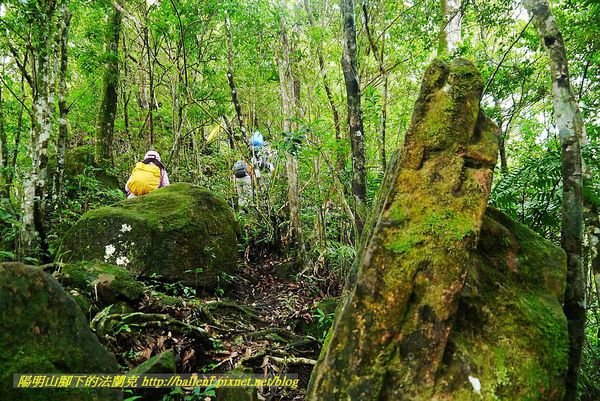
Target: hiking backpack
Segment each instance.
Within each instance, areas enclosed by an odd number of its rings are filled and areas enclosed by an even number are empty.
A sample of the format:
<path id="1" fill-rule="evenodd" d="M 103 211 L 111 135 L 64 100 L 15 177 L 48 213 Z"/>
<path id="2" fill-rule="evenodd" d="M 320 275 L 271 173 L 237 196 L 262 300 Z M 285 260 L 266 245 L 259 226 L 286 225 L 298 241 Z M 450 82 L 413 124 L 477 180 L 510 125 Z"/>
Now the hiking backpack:
<path id="1" fill-rule="evenodd" d="M 262 134 L 258 131 L 256 131 L 251 137 L 249 143 L 255 148 L 259 148 L 263 146 L 264 142 L 264 140 Z"/>
<path id="2" fill-rule="evenodd" d="M 150 163 L 146 164 L 142 162 L 137 162 L 127 183 L 127 186 L 132 194 L 136 196 L 144 195 L 158 188 L 161 180 L 161 171 L 159 167 Z"/>
<path id="3" fill-rule="evenodd" d="M 234 174 L 236 178 L 243 178 L 247 176 L 248 174 L 248 166 L 244 161 L 240 160 L 234 164 L 233 169 Z"/>

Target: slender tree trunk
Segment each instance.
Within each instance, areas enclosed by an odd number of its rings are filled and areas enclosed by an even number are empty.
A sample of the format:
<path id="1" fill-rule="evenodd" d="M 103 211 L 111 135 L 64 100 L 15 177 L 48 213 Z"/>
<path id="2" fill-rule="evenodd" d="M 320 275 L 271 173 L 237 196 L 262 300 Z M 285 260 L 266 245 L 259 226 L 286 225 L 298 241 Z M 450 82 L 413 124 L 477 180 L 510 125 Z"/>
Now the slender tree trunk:
<path id="1" fill-rule="evenodd" d="M 149 130 L 149 137 L 148 144 L 151 149 L 154 143 L 154 117 L 153 113 L 156 106 L 155 98 L 154 77 L 154 67 L 152 57 L 152 49 L 150 44 L 149 31 L 148 27 L 146 27 L 144 33 L 147 46 L 148 77 L 149 91 L 149 114 L 148 118 Z"/>
<path id="2" fill-rule="evenodd" d="M 461 7 L 461 0 L 440 0 L 442 19 L 442 25 L 440 31 L 440 37 L 438 47 L 438 56 L 441 57 L 447 54 L 451 54 L 455 52 L 461 39 L 461 22 L 462 16 L 460 11 Z"/>
<path id="3" fill-rule="evenodd" d="M 35 25 L 32 41 L 32 50 L 34 57 L 34 67 L 35 71 L 33 85 L 32 130 L 30 150 L 30 155 L 32 164 L 28 175 L 25 179 L 23 185 L 24 198 L 22 204 L 23 220 L 20 243 L 24 256 L 31 256 L 40 255 L 42 260 L 46 262 L 48 246 L 44 224 L 45 189 L 47 176 L 48 150 L 48 145 L 52 129 L 51 121 L 52 113 L 52 101 L 55 89 L 52 85 L 57 62 L 56 51 L 55 17 L 57 6 L 57 1 L 46 1 L 43 11 L 34 17 Z"/>
<path id="4" fill-rule="evenodd" d="M 234 55 L 233 43 L 230 20 L 228 15 L 226 15 L 227 43 L 227 56 L 228 64 L 227 77 L 233 104 L 236 112 L 237 120 L 243 141 L 247 141 L 246 128 L 244 122 L 242 110 L 238 95 L 233 73 Z"/>
<path id="5" fill-rule="evenodd" d="M 498 138 L 499 146 L 500 166 L 502 173 L 507 173 L 508 171 L 506 149 L 505 143 L 506 141 L 506 134 L 505 130 L 509 129 L 504 127 L 504 122 L 502 116 L 502 109 L 500 101 L 494 96 L 494 102 L 499 114 L 498 118 L 496 120 L 499 130 L 499 134 Z"/>
<path id="6" fill-rule="evenodd" d="M 61 194 L 62 188 L 64 171 L 65 155 L 68 137 L 68 126 L 67 85 L 68 53 L 68 40 L 71 16 L 67 3 L 63 3 L 61 10 L 60 45 L 60 59 L 59 82 L 59 133 L 57 143 L 57 169 L 55 173 L 54 194 Z"/>
<path id="7" fill-rule="evenodd" d="M 113 156 L 114 128 L 118 98 L 119 70 L 119 54 L 118 50 L 122 25 L 122 13 L 119 8 L 113 6 L 106 32 L 106 44 L 105 59 L 106 59 L 103 83 L 103 93 L 98 118 L 98 122 L 96 138 L 96 145 L 95 160 L 98 165 L 103 167 L 112 166 L 114 161 Z"/>
<path id="8" fill-rule="evenodd" d="M 121 96 L 123 108 L 123 112 L 125 133 L 129 143 L 131 142 L 130 129 L 129 116 L 128 107 L 131 96 L 130 91 L 127 90 L 127 82 L 129 78 L 129 72 L 128 53 L 126 43 L 125 32 L 122 32 L 122 38 L 123 60 L 123 79 L 121 79 Z"/>
<path id="9" fill-rule="evenodd" d="M 144 121 L 144 127 L 143 131 L 146 135 L 146 146 L 149 150 L 152 146 L 154 141 L 154 126 L 153 111 L 155 107 L 154 82 L 154 78 L 152 54 L 149 29 L 149 9 L 146 1 L 142 1 L 142 12 L 144 16 L 142 31 L 142 47 L 141 54 L 139 58 L 140 71 L 141 75 L 140 82 L 140 105 L 143 110 L 147 110 L 147 114 Z"/>
<path id="10" fill-rule="evenodd" d="M 352 151 L 352 192 L 354 199 L 354 213 L 357 230 L 361 234 L 364 223 L 366 212 L 366 163 L 363 122 L 359 81 L 356 58 L 357 45 L 354 6 L 354 0 L 342 0 L 342 11 L 344 23 L 344 51 L 341 63 L 344 74 L 347 98 L 349 133 Z"/>
<path id="11" fill-rule="evenodd" d="M 140 76 L 139 93 L 139 100 L 138 102 L 141 109 L 146 111 L 146 113 L 143 122 L 143 128 L 140 133 L 141 133 L 140 138 L 143 138 L 149 130 L 149 117 L 150 103 L 148 87 L 148 73 L 146 70 L 146 47 L 150 45 L 147 42 L 147 28 L 143 27 L 142 30 L 141 40 L 142 40 L 140 53 L 140 57 L 138 59 L 138 68 Z M 145 1 L 144 6 L 145 8 Z"/>
<path id="12" fill-rule="evenodd" d="M 299 88 L 295 91 L 294 84 L 294 78 L 292 72 L 292 62 L 290 56 L 292 50 L 287 31 L 287 26 L 285 18 L 282 12 L 281 19 L 281 60 L 279 60 L 279 68 L 281 93 L 283 114 L 283 130 L 285 134 L 291 133 L 298 128 L 296 123 L 292 121 L 298 116 L 297 109 L 299 94 Z M 301 260 L 304 258 L 304 245 L 300 221 L 300 200 L 298 178 L 298 164 L 297 155 L 293 152 L 288 152 L 286 156 L 286 172 L 288 184 L 288 200 L 290 219 L 290 237 L 298 253 Z"/>
<path id="13" fill-rule="evenodd" d="M 177 5 L 174 0 L 169 1 L 177 17 L 178 23 L 178 39 L 175 57 L 175 63 L 177 70 L 177 80 L 172 89 L 173 107 L 173 124 L 172 129 L 175 135 L 169 161 L 172 169 L 177 169 L 179 164 L 179 152 L 183 138 L 184 114 L 184 110 L 188 102 L 187 90 L 188 86 L 187 55 L 185 40 L 185 32 L 182 20 Z"/>
<path id="14" fill-rule="evenodd" d="M 18 150 L 20 145 L 21 139 L 21 135 L 23 128 L 23 115 L 25 108 L 22 102 L 20 106 L 19 111 L 17 118 L 17 129 L 15 137 L 14 146 L 14 150 L 10 164 L 7 176 L 7 185 L 9 188 L 12 184 L 15 174 L 18 156 Z M 22 77 L 20 86 L 22 95 L 25 91 L 24 84 L 26 78 Z"/>
<path id="15" fill-rule="evenodd" d="M 533 17 L 534 24 L 548 56 L 551 70 L 554 112 L 562 148 L 562 169 L 563 185 L 561 243 L 567 255 L 567 284 L 563 309 L 568 320 L 570 347 L 569 364 L 566 380 L 566 401 L 573 401 L 577 399 L 577 386 L 582 347 L 585 336 L 586 305 L 586 276 L 582 262 L 582 242 L 583 232 L 582 161 L 580 147 L 585 138 L 583 121 L 570 82 L 566 52 L 562 36 L 552 14 L 547 0 L 524 0 L 524 6 Z"/>
<path id="16" fill-rule="evenodd" d="M 382 45 L 381 52 L 378 48 L 370 28 L 368 14 L 367 6 L 364 2 L 362 6 L 363 14 L 363 21 L 371 51 L 378 65 L 379 72 L 383 79 L 383 87 L 381 97 L 381 119 L 379 143 L 379 148 L 382 171 L 385 172 L 387 163 L 386 150 L 385 146 L 386 140 L 387 112 L 388 87 L 389 77 L 389 73 L 384 66 L 384 41 L 385 35 L 382 35 Z"/>
<path id="17" fill-rule="evenodd" d="M 2 86 L 0 86 L 0 197 L 5 198 L 9 198 L 9 186 L 7 185 L 8 179 L 8 169 L 9 163 L 8 156 L 7 137 L 4 126 L 3 102 L 2 93 Z"/>

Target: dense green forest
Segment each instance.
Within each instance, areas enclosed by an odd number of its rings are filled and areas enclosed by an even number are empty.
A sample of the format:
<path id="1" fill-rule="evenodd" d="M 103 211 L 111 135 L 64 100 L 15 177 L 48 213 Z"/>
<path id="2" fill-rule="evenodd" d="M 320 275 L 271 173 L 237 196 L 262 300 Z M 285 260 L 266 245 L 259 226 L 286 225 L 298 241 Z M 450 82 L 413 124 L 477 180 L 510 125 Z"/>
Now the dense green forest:
<path id="1" fill-rule="evenodd" d="M 427 400 L 600 400 L 600 27 L 600 2 L 593 0 L 334 0 L 0 0 L 0 263 L 0 279 L 16 284 L 0 288 L 0 306 L 16 305 L 16 290 L 34 294 L 24 305 L 33 312 L 43 297 L 10 274 L 61 286 L 79 305 L 77 321 L 111 353 L 112 362 L 63 360 L 48 365 L 31 356 L 12 362 L 25 326 L 12 321 L 29 320 L 19 306 L 0 320 L 0 365 L 3 369 L 0 399 L 37 399 L 42 393 L 11 392 L 12 373 L 74 373 L 132 371 L 170 350 L 169 367 L 140 373 L 229 372 L 235 368 L 257 373 L 297 373 L 299 388 L 262 388 L 237 394 L 184 387 L 119 393 L 118 399 L 179 400 Z M 132 176 L 141 164 L 160 170 L 160 188 L 147 195 L 136 193 Z M 505 334 L 485 338 L 495 351 L 466 339 L 474 319 Z M 396 338 L 386 374 L 378 373 L 382 350 L 363 338 Z M 448 355 L 470 355 L 462 347 L 495 357 L 475 357 L 455 372 Z M 412 307 L 436 310 L 420 323 L 411 323 Z M 511 288 L 481 308 L 479 297 L 501 288 Z M 430 346 L 427 356 L 415 351 L 424 340 L 408 342 L 418 330 Z M 504 257 L 504 277 L 485 270 Z M 409 305 L 396 315 L 377 309 L 385 305 Z M 510 351 L 520 347 L 530 363 L 513 361 Z M 61 343 L 69 354 L 100 352 Z M 451 387 L 460 370 L 469 392 Z M 10 262 L 38 266 L 42 279 Z M 393 385 L 415 375 L 399 397 Z M 49 342 L 32 348 L 39 356 L 56 346 Z M 527 322 L 544 322 L 538 340 Z M 460 155 L 461 173 L 446 172 Z M 110 399 L 115 394 L 100 393 L 83 399 Z M 512 251 L 497 257 L 495 243 Z M 401 272 L 392 277 L 379 272 L 389 267 Z M 428 258 L 412 274 L 420 253 Z M 347 363 L 355 373 L 337 372 Z M 509 323 L 497 319 L 503 314 L 514 317 Z M 440 294 L 447 306 L 434 306 Z M 241 160 L 246 174 L 236 175 Z M 363 337 L 352 337 L 361 324 Z M 432 273 L 437 268 L 457 275 Z M 475 133 L 462 143 L 465 132 Z"/>

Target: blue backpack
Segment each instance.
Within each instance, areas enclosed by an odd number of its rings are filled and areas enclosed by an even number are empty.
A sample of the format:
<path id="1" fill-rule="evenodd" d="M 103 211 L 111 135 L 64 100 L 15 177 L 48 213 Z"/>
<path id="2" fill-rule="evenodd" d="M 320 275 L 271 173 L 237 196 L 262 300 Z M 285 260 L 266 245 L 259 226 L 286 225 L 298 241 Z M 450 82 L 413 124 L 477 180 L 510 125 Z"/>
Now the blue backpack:
<path id="1" fill-rule="evenodd" d="M 249 141 L 251 145 L 255 148 L 259 148 L 263 146 L 264 142 L 263 136 L 262 135 L 259 131 L 255 131 L 253 135 L 251 137 Z"/>

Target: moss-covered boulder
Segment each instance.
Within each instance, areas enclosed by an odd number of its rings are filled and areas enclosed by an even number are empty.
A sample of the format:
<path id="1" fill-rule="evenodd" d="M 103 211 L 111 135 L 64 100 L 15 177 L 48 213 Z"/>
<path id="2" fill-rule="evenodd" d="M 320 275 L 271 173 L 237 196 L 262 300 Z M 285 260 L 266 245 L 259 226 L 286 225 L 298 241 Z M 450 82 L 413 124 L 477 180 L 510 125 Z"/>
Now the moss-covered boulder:
<path id="1" fill-rule="evenodd" d="M 231 274 L 236 268 L 239 227 L 232 210 L 225 201 L 215 196 L 209 191 L 187 183 L 177 183 L 154 191 L 147 195 L 126 200 L 113 205 L 88 212 L 66 233 L 58 253 L 64 262 L 74 262 L 95 260 L 124 267 L 137 275 L 148 277 L 157 275 L 169 281 L 177 281 L 201 289 L 214 289 L 225 272 Z"/>
<path id="2" fill-rule="evenodd" d="M 511 222 L 503 220 L 496 224 L 484 217 L 497 153 L 497 129 L 478 107 L 482 89 L 482 78 L 473 64 L 466 59 L 457 59 L 448 64 L 436 61 L 427 69 L 402 151 L 389 166 L 374 214 L 366 228 L 365 239 L 351 278 L 350 290 L 339 309 L 319 361 L 313 372 L 307 394 L 308 401 L 351 399 L 386 401 L 477 400 L 485 393 L 484 399 L 510 399 L 553 400 L 561 394 L 560 375 L 564 367 L 566 328 L 557 297 L 562 290 L 560 283 L 564 276 L 564 260 L 561 251 Z M 544 263 L 555 263 L 546 273 L 540 264 Z M 554 347 L 555 353 L 547 353 L 541 345 Z M 530 333 L 523 333 L 521 327 L 534 326 Z M 460 325 L 472 331 L 454 332 Z M 469 274 L 474 281 L 465 287 Z M 518 361 L 520 351 L 528 355 Z M 499 233 L 488 232 L 495 226 Z M 489 356 L 497 351 L 496 360 Z M 545 258 L 534 262 L 542 254 Z"/>
<path id="3" fill-rule="evenodd" d="M 545 401 L 562 400 L 564 393 L 564 376 L 567 367 L 568 349 L 567 323 L 561 306 L 566 280 L 566 256 L 562 250 L 497 210 L 488 209 L 481 232 L 481 236 L 460 301 L 456 319 L 445 352 L 443 361 L 431 400 L 518 400 Z"/>
<path id="4" fill-rule="evenodd" d="M 16 263 L 0 264 L 0 357 L 0 400 L 23 401 L 43 400 L 48 401 L 105 401 L 122 399 L 122 392 L 110 390 L 32 389 L 13 389 L 13 373 L 119 373 L 119 367 L 114 356 L 104 349 L 90 329 L 85 318 L 76 302 L 68 295 L 54 278 L 38 268 Z"/>
<path id="5" fill-rule="evenodd" d="M 120 301 L 130 302 L 139 300 L 143 295 L 146 287 L 141 283 L 135 280 L 130 271 L 123 267 L 96 261 L 84 261 L 71 264 L 65 264 L 60 267 L 60 270 L 56 271 L 55 276 L 63 286 L 72 289 L 77 289 L 80 294 L 84 294 L 99 305 L 104 306 Z"/>

